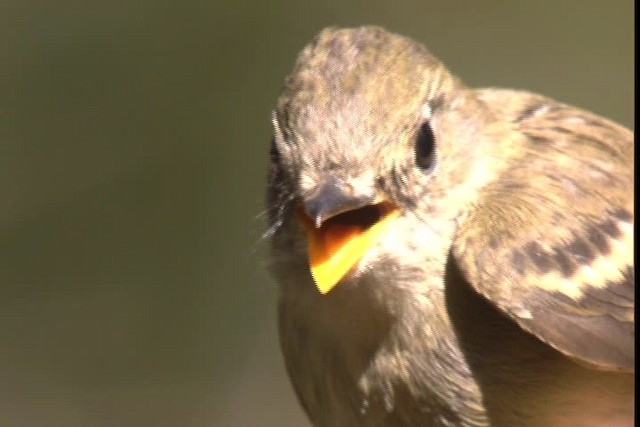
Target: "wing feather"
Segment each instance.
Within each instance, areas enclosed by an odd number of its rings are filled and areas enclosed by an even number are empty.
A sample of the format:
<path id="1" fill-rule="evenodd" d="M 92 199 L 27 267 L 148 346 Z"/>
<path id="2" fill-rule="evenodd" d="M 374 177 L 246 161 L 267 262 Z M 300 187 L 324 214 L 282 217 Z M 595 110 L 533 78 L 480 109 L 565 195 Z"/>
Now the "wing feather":
<path id="1" fill-rule="evenodd" d="M 567 355 L 601 369 L 633 371 L 634 362 L 634 343 L 633 178 L 633 132 L 590 113 L 538 96 L 522 92 L 502 90 L 480 91 L 477 95 L 511 124 L 523 137 L 513 139 L 522 154 L 511 162 L 501 179 L 483 188 L 477 203 L 465 214 L 453 244 L 453 254 L 463 273 L 475 289 L 507 314 L 523 328 Z"/>

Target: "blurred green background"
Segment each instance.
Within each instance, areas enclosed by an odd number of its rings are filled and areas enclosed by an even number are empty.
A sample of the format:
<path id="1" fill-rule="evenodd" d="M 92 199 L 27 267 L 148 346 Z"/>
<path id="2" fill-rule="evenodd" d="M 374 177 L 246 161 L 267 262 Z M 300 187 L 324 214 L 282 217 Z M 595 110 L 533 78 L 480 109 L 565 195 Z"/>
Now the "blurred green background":
<path id="1" fill-rule="evenodd" d="M 421 40 L 470 85 L 525 88 L 590 109 L 631 127 L 633 120 L 633 2 L 588 1 L 318 1 L 226 2 L 186 0 L 175 2 L 1 0 L 0 13 L 0 426 L 307 426 L 287 382 L 275 336 L 275 286 L 263 272 L 266 245 L 261 241 L 263 189 L 270 132 L 270 111 L 298 50 L 323 26 L 374 23 Z"/>

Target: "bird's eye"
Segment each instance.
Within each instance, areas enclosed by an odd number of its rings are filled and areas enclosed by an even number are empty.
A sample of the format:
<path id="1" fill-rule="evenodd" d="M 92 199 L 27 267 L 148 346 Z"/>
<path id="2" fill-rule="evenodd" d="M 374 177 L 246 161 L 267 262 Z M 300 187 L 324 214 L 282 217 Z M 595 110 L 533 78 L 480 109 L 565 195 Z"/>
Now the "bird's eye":
<path id="1" fill-rule="evenodd" d="M 270 151 L 269 156 L 270 154 L 270 162 L 273 164 L 278 164 L 280 161 L 280 155 L 276 145 L 275 138 L 272 138 L 271 142 Z"/>
<path id="2" fill-rule="evenodd" d="M 416 136 L 415 155 L 415 159 L 417 166 L 426 171 L 432 169 L 435 163 L 436 156 L 435 149 L 435 140 L 433 132 L 429 122 L 424 122 L 420 127 Z"/>

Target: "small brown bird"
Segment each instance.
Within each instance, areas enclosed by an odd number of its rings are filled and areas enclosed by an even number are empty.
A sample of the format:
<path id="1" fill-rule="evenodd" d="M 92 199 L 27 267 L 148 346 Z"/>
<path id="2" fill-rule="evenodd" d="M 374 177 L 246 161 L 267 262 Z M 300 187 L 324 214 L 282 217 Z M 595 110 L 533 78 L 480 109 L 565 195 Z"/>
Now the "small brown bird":
<path id="1" fill-rule="evenodd" d="M 633 132 L 588 112 L 531 93 L 500 89 L 468 89 L 419 43 L 375 27 L 324 30 L 301 53 L 276 105 L 267 196 L 272 273 L 279 284 L 279 330 L 286 366 L 297 395 L 314 426 L 633 426 L 634 379 Z"/>

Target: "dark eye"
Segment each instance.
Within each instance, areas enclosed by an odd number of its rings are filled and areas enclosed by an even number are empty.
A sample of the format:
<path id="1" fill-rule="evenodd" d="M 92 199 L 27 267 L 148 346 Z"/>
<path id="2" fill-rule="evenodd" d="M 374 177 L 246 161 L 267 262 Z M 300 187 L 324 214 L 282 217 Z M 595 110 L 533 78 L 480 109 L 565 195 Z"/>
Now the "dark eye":
<path id="1" fill-rule="evenodd" d="M 426 122 L 420 126 L 416 137 L 415 154 L 415 159 L 417 166 L 424 170 L 429 170 L 434 166 L 436 157 L 435 152 L 435 139 L 430 123 Z"/>
<path id="2" fill-rule="evenodd" d="M 272 138 L 271 142 L 270 151 L 269 156 L 270 154 L 270 161 L 272 164 L 276 164 L 280 162 L 280 155 L 275 142 L 275 138 Z"/>

